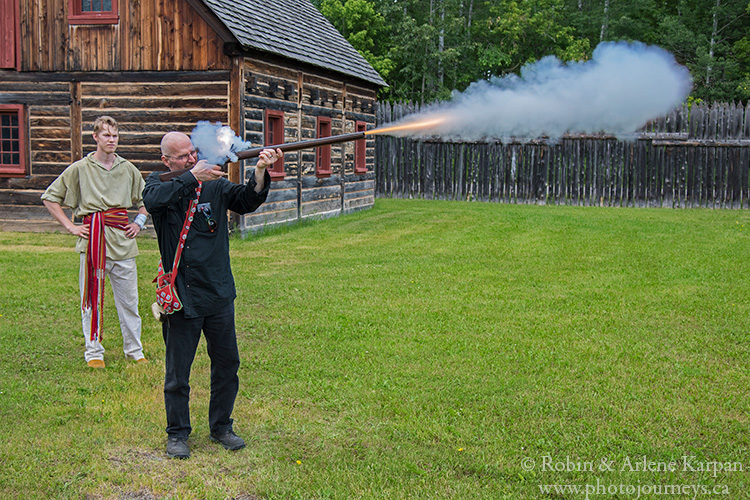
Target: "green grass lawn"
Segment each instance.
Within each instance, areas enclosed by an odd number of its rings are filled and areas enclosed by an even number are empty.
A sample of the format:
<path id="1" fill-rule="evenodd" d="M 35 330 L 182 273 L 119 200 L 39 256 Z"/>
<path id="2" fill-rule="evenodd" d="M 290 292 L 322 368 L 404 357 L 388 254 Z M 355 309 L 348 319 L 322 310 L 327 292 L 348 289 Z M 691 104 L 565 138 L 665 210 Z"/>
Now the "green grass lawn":
<path id="1" fill-rule="evenodd" d="M 231 241 L 233 271 L 238 286 L 237 327 L 241 357 L 240 390 L 234 411 L 235 430 L 248 441 L 248 448 L 231 454 L 208 440 L 209 361 L 202 340 L 191 377 L 192 459 L 172 462 L 164 455 L 163 346 L 160 327 L 149 314 L 157 256 L 156 240 L 141 239 L 138 259 L 144 348 L 152 363 L 142 367 L 125 361 L 111 293 L 105 299 L 105 370 L 93 371 L 84 366 L 77 283 L 77 261 L 72 236 L 0 233 L 0 497 L 5 498 L 511 498 L 586 498 L 571 491 L 543 493 L 539 485 L 562 484 L 605 488 L 597 498 L 636 498 L 635 487 L 653 499 L 664 485 L 699 485 L 728 498 L 750 498 L 750 212 L 730 211 L 555 207 L 428 201 L 378 200 L 373 210 Z M 705 470 L 710 463 L 741 470 Z M 690 489 L 669 498 L 696 498 Z"/>

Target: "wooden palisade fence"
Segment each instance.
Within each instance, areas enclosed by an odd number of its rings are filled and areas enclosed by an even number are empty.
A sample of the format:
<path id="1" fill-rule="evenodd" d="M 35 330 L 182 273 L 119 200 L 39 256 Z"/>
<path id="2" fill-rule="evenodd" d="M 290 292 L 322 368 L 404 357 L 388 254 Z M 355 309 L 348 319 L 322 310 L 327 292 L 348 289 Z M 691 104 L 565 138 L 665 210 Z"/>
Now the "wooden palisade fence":
<path id="1" fill-rule="evenodd" d="M 376 136 L 376 195 L 408 198 L 417 197 L 437 199 L 472 200 L 525 203 L 623 206 L 750 208 L 750 105 L 718 104 L 685 106 L 649 124 L 638 133 L 635 140 L 622 140 L 609 136 L 566 136 L 556 141 L 542 140 L 468 143 Z M 381 103 L 377 111 L 377 123 L 382 125 L 418 110 L 413 105 Z"/>

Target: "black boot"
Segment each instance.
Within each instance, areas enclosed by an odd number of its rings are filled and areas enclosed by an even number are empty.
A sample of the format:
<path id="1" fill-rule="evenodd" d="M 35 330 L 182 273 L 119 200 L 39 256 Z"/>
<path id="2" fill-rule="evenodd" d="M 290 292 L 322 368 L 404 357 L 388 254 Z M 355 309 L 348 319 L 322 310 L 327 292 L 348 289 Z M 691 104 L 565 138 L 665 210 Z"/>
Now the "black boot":
<path id="1" fill-rule="evenodd" d="M 167 442 L 166 451 L 168 458 L 186 459 L 190 457 L 190 449 L 187 443 L 187 439 L 174 436 L 169 436 Z"/>
<path id="2" fill-rule="evenodd" d="M 228 450 L 238 450 L 245 447 L 245 443 L 243 439 L 236 435 L 232 430 L 229 430 L 219 435 L 211 434 L 210 439 L 215 442 L 221 443 L 223 447 Z"/>

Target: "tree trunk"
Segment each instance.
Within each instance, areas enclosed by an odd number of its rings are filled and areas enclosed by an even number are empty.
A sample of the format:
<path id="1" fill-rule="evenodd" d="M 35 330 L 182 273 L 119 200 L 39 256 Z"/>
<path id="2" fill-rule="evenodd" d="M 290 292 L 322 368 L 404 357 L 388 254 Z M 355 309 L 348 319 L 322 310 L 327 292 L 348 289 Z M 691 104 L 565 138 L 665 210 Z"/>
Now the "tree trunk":
<path id="1" fill-rule="evenodd" d="M 444 4 L 441 0 L 441 23 L 438 41 L 438 52 L 439 56 L 438 65 L 438 78 L 441 90 L 444 84 L 444 73 L 442 57 L 443 56 L 445 37 L 445 9 Z"/>
<path id="2" fill-rule="evenodd" d="M 710 83 L 710 79 L 712 70 L 712 65 L 714 57 L 714 49 L 717 35 L 718 23 L 718 13 L 720 5 L 720 0 L 716 0 L 716 5 L 713 13 L 712 26 L 712 32 L 710 40 L 709 51 L 709 61 L 706 70 L 706 76 L 705 85 L 708 87 Z"/>

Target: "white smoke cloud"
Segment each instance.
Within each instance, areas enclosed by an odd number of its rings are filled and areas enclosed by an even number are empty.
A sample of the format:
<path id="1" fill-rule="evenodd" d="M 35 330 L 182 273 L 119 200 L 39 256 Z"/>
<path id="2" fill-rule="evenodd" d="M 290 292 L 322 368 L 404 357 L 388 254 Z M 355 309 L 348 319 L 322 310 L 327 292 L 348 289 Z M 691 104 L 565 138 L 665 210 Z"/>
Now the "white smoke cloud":
<path id="1" fill-rule="evenodd" d="M 608 42 L 597 45 L 591 60 L 564 64 L 552 55 L 522 68 L 520 76 L 512 75 L 473 83 L 463 93 L 455 92 L 450 101 L 430 107 L 417 115 L 412 115 L 396 123 L 405 123 L 443 117 L 441 124 L 416 132 L 403 131 L 390 134 L 417 137 L 441 137 L 445 139 L 477 140 L 512 137 L 529 138 L 545 136 L 555 139 L 566 133 L 595 133 L 602 132 L 623 136 L 631 134 L 651 120 L 668 113 L 684 101 L 691 89 L 692 81 L 688 70 L 677 63 L 672 55 L 663 49 L 638 42 Z"/>
<path id="2" fill-rule="evenodd" d="M 222 126 L 220 122 L 213 123 L 206 121 L 199 121 L 191 134 L 191 141 L 198 152 L 199 159 L 204 159 L 213 164 L 222 164 L 228 161 L 237 161 L 237 157 L 235 153 L 252 147 L 252 143 L 243 141 L 240 137 L 236 136 L 235 132 L 228 126 Z"/>

